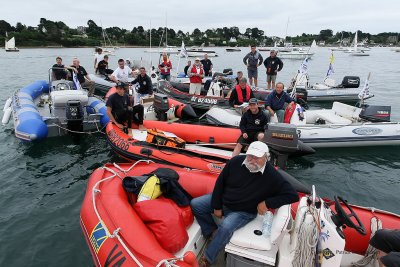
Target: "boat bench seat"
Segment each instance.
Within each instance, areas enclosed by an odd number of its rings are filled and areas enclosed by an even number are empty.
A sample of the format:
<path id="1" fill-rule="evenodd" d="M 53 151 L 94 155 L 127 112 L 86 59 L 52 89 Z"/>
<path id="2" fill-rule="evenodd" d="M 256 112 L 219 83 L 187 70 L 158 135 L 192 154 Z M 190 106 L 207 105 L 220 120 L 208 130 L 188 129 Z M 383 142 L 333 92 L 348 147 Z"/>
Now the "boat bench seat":
<path id="1" fill-rule="evenodd" d="M 352 122 L 352 120 L 345 118 L 336 114 L 329 110 L 322 110 L 318 112 L 318 117 L 321 119 L 325 120 L 326 124 L 345 124 L 345 125 L 353 123 Z"/>
<path id="2" fill-rule="evenodd" d="M 334 102 L 332 106 L 332 109 L 335 113 L 336 114 L 347 119 L 355 121 L 359 120 L 359 115 L 361 111 L 361 109 L 353 106 L 338 102 Z"/>

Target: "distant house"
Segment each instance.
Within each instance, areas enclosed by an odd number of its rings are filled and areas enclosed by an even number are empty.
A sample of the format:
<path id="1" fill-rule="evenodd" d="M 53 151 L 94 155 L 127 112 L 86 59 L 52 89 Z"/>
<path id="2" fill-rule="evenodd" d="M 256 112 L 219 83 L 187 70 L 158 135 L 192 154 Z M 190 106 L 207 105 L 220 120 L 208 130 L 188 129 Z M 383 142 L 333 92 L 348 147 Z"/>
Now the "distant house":
<path id="1" fill-rule="evenodd" d="M 231 37 L 229 41 L 231 43 L 237 43 L 237 42 L 236 38 L 232 37 Z"/>
<path id="2" fill-rule="evenodd" d="M 325 46 L 325 41 L 321 40 L 322 41 L 319 41 L 318 45 L 323 46 Z"/>

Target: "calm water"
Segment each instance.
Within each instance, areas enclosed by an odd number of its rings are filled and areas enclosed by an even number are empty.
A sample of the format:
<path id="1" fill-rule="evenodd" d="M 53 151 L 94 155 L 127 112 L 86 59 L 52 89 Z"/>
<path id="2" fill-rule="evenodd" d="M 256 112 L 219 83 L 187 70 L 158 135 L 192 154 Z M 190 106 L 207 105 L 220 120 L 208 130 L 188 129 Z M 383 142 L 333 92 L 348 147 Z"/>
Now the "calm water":
<path id="1" fill-rule="evenodd" d="M 12 124 L 0 128 L 0 176 L 2 186 L 0 188 L 0 233 L 2 244 L 0 248 L 0 266 L 92 266 L 91 257 L 79 225 L 79 213 L 90 173 L 96 168 L 110 161 L 120 160 L 110 152 L 103 135 L 84 136 L 78 141 L 67 138 L 54 138 L 35 144 L 24 144 L 14 138 Z M 317 154 L 289 162 L 288 172 L 307 183 L 316 185 L 319 193 L 323 196 L 331 197 L 335 194 L 342 195 L 352 202 L 400 213 L 400 147 L 328 149 L 317 150 Z M 335 52 L 335 79 L 340 82 L 344 75 L 359 75 L 363 83 L 369 72 L 372 72 L 370 87 L 375 96 L 369 103 L 392 105 L 392 120 L 400 120 L 400 53 L 395 53 L 385 48 L 373 48 L 370 57 L 353 58 L 340 52 Z M 48 79 L 48 69 L 54 62 L 56 56 L 61 56 L 68 65 L 74 56 L 81 58 L 81 64 L 91 73 L 93 62 L 92 49 L 24 49 L 17 53 L 7 53 L 0 49 L 0 102 L 2 108 L 5 101 L 13 91 L 40 79 Z M 241 60 L 249 48 L 243 48 L 242 52 L 228 53 L 223 48 L 215 48 L 220 56 L 212 60 L 216 69 L 231 67 L 236 71 L 245 69 Z M 319 48 L 309 64 L 309 72 L 313 82 L 320 82 L 326 73 L 330 51 L 325 48 Z M 125 58 L 151 60 L 150 55 L 143 53 L 143 49 L 125 49 L 121 48 L 110 61 L 110 65 L 114 67 L 118 58 Z M 287 83 L 296 71 L 301 62 L 293 60 L 284 60 L 285 65 L 277 80 Z M 264 67 L 261 67 L 259 80 L 265 81 Z M 157 55 L 152 55 L 152 62 L 158 62 Z M 175 68 L 179 62 L 176 58 L 172 58 Z M 181 70 L 185 64 L 182 59 L 180 66 Z M 269 52 L 262 52 L 264 57 Z"/>

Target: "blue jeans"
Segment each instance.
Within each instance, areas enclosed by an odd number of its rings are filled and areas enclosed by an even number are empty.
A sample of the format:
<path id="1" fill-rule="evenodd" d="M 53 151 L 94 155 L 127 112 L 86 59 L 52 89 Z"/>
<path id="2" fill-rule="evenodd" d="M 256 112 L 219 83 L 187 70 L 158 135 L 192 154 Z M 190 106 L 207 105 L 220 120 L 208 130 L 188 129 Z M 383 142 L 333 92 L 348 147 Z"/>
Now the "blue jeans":
<path id="1" fill-rule="evenodd" d="M 201 228 L 203 236 L 208 237 L 216 230 L 215 236 L 213 237 L 205 251 L 205 256 L 208 262 L 213 264 L 220 250 L 224 248 L 236 230 L 242 227 L 254 219 L 257 214 L 239 211 L 232 211 L 224 206 L 223 211 L 224 218 L 218 226 L 213 219 L 213 213 L 214 211 L 211 205 L 212 194 L 208 194 L 194 199 L 191 202 L 192 211 L 198 222 Z"/>
<path id="2" fill-rule="evenodd" d="M 165 80 L 170 81 L 170 74 L 160 74 L 160 80 Z"/>

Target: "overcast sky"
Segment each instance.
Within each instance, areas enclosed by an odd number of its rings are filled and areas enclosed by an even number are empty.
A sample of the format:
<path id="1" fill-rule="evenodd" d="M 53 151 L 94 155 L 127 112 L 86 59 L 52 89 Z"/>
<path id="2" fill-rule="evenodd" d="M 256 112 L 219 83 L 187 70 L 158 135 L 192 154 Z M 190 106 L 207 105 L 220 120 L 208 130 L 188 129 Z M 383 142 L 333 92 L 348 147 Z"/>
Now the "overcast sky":
<path id="1" fill-rule="evenodd" d="M 392 0 L 369 1 L 365 0 L 291 0 L 265 1 L 247 0 L 243 1 L 221 0 L 199 0 L 195 1 L 179 0 L 157 0 L 137 1 L 121 0 L 117 1 L 101 0 L 60 1 L 40 0 L 35 1 L 27 0 L 11 0 L 0 9 L 0 20 L 4 20 L 15 26 L 17 22 L 30 26 L 37 26 L 41 17 L 54 21 L 64 21 L 69 27 L 86 26 L 89 19 L 94 20 L 98 25 L 102 23 L 103 27 L 117 26 L 129 30 L 140 25 L 146 29 L 150 28 L 150 20 L 153 28 L 164 27 L 167 16 L 168 28 L 192 32 L 196 28 L 203 30 L 214 28 L 238 26 L 242 33 L 248 28 L 257 27 L 265 32 L 267 36 L 285 36 L 287 22 L 289 17 L 289 22 L 287 34 L 291 36 L 307 33 L 318 33 L 323 29 L 331 29 L 335 32 L 343 30 L 353 32 L 357 30 L 374 34 L 382 32 L 400 32 L 400 1 Z"/>

